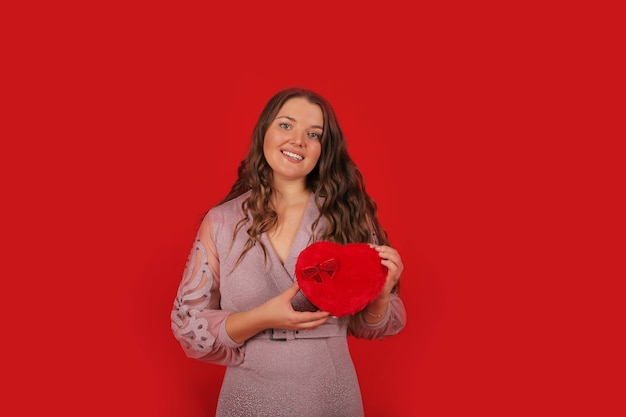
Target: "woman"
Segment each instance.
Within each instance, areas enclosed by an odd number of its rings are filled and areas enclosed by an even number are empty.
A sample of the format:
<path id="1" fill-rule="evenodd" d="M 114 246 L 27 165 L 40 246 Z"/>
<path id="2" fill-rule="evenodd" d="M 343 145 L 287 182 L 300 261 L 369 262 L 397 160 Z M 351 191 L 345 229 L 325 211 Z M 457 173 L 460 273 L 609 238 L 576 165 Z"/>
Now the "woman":
<path id="1" fill-rule="evenodd" d="M 356 417 L 364 415 L 360 390 L 347 342 L 348 335 L 366 339 L 381 338 L 398 333 L 405 326 L 406 312 L 397 291 L 403 266 L 400 255 L 390 246 L 385 232 L 378 221 L 376 205 L 366 192 L 362 176 L 348 154 L 345 140 L 333 110 L 329 103 L 317 93 L 302 89 L 287 89 L 278 93 L 266 104 L 254 129 L 251 148 L 239 167 L 238 178 L 228 195 L 204 217 L 186 265 L 172 313 L 172 330 L 188 357 L 227 366 L 217 407 L 217 416 L 341 416 Z M 379 295 L 360 312 L 350 317 L 333 317 L 312 305 L 299 290 L 294 274 L 297 257 L 302 250 L 315 241 L 330 241 L 342 244 L 358 242 L 370 243 L 388 269 L 385 285 Z"/>

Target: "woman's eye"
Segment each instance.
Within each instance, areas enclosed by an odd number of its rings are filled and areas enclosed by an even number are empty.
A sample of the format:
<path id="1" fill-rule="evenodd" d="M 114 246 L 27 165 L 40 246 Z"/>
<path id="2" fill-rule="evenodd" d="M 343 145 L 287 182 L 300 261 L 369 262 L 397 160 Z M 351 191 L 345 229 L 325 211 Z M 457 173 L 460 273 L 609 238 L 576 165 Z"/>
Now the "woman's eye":
<path id="1" fill-rule="evenodd" d="M 288 123 L 282 122 L 278 125 L 282 128 L 285 129 L 290 129 L 291 127 Z"/>
<path id="2" fill-rule="evenodd" d="M 321 137 L 322 136 L 318 133 L 312 132 L 308 134 L 309 137 L 315 139 L 320 139 Z"/>

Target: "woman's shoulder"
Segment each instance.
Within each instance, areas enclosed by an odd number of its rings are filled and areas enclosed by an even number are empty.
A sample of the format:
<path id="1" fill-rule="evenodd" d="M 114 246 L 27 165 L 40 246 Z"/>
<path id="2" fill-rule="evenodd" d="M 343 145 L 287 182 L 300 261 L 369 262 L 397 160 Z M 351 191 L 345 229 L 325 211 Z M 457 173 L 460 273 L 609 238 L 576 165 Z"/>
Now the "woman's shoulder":
<path id="1" fill-rule="evenodd" d="M 250 191 L 248 191 L 243 194 L 225 202 L 219 204 L 215 206 L 209 210 L 206 216 L 209 219 L 213 221 L 220 219 L 229 219 L 233 217 L 241 218 L 244 214 L 242 206 L 243 202 L 247 199 L 250 194 Z"/>

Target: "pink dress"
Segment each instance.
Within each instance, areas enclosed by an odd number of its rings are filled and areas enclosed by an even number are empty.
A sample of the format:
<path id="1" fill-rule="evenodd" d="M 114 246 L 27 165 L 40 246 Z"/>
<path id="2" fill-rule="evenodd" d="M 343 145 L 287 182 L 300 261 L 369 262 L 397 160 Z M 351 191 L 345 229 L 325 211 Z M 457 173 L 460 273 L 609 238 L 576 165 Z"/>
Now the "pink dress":
<path id="1" fill-rule="evenodd" d="M 267 265 L 262 250 L 258 245 L 250 250 L 237 267 L 233 268 L 247 238 L 246 231 L 250 223 L 244 224 L 233 241 L 234 227 L 244 216 L 241 206 L 248 193 L 212 209 L 204 218 L 190 253 L 174 304 L 171 316 L 171 328 L 187 356 L 198 360 L 227 366 L 217 406 L 217 416 L 258 417 L 268 416 L 329 417 L 363 417 L 363 408 L 359 385 L 348 347 L 347 336 L 371 339 L 394 335 L 404 327 L 406 319 L 404 305 L 399 297 L 392 295 L 390 306 L 384 319 L 376 325 L 367 324 L 358 313 L 351 321 L 348 317 L 332 318 L 316 330 L 304 331 L 267 330 L 241 344 L 235 343 L 225 331 L 225 320 L 230 313 L 253 309 L 286 290 L 294 281 L 295 264 L 299 253 L 312 242 L 311 225 L 319 213 L 312 194 L 293 245 L 284 265 L 278 260 L 266 235 L 260 237 L 268 250 Z M 301 311 L 317 311 L 300 291 L 292 302 L 294 309 Z M 321 220 L 318 230 L 326 224 Z"/>

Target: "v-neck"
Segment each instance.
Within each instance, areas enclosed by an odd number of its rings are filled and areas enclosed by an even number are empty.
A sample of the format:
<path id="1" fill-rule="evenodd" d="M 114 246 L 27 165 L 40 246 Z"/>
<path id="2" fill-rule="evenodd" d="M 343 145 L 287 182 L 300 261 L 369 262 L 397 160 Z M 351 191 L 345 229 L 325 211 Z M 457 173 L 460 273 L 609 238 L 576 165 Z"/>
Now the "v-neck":
<path id="1" fill-rule="evenodd" d="M 272 244 L 266 231 L 261 235 L 261 239 L 266 247 L 269 261 L 273 266 L 272 271 L 282 271 L 279 275 L 283 275 L 282 270 L 288 275 L 291 281 L 294 281 L 295 266 L 299 253 L 310 244 L 312 239 L 311 230 L 311 226 L 317 217 L 318 212 L 315 203 L 315 196 L 312 192 L 308 200 L 295 237 L 285 259 L 284 263 L 281 261 Z M 275 278 L 280 279 L 276 275 Z"/>

